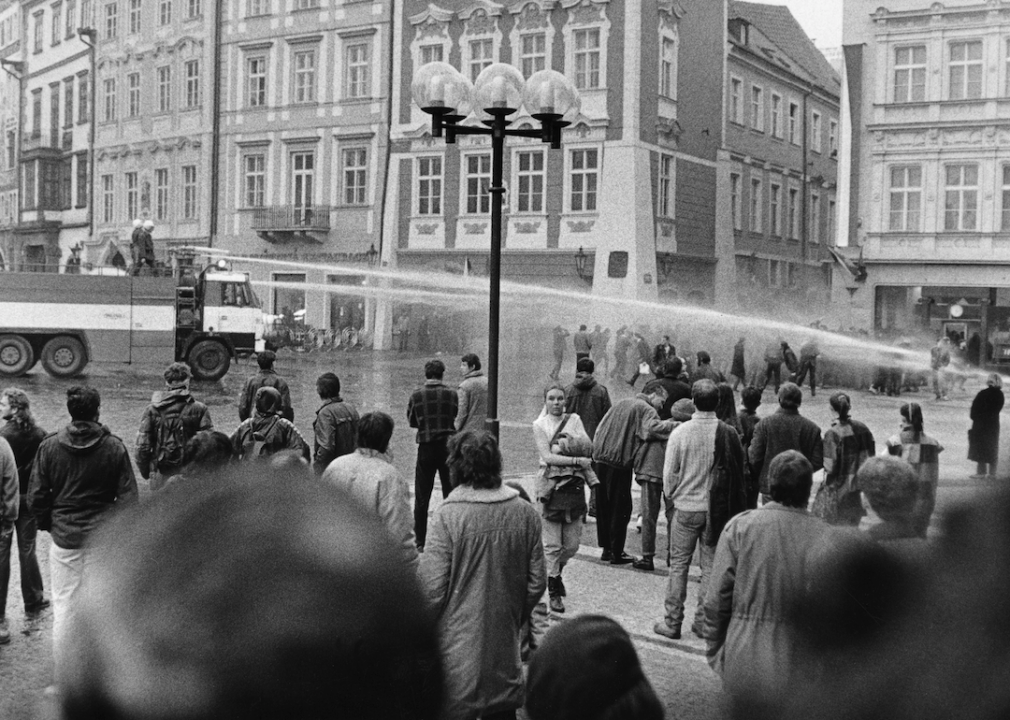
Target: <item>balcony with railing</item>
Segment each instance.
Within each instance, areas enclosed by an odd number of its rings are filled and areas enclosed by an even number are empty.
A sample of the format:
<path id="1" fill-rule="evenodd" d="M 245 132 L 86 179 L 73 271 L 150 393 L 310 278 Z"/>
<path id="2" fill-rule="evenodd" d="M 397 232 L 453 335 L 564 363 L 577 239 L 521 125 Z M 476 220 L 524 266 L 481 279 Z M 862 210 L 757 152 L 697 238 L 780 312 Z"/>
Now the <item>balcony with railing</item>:
<path id="1" fill-rule="evenodd" d="M 314 238 L 310 233 L 326 233 L 331 229 L 330 216 L 331 207 L 327 205 L 284 205 L 262 207 L 254 210 L 251 227 L 261 238 L 273 242 L 282 242 L 292 239 L 295 234 L 305 238 Z"/>

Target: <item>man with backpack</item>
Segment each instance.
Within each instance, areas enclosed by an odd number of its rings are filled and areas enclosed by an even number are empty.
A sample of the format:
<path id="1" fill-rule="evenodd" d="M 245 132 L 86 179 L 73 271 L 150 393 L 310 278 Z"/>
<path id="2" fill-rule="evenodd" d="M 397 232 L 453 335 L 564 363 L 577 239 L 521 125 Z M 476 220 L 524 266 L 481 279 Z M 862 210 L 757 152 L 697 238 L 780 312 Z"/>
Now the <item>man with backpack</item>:
<path id="1" fill-rule="evenodd" d="M 251 417 L 254 411 L 254 402 L 256 393 L 260 387 L 272 387 L 278 390 L 282 399 L 282 407 L 281 416 L 293 423 L 293 412 L 288 384 L 273 368 L 277 355 L 272 351 L 266 350 L 257 354 L 258 372 L 248 378 L 239 399 L 238 408 L 239 420 L 243 421 Z"/>
<path id="2" fill-rule="evenodd" d="M 291 422 L 282 417 L 282 399 L 280 393 L 274 387 L 261 387 L 256 393 L 254 403 L 254 415 L 241 423 L 231 437 L 232 443 L 237 457 L 242 460 L 256 460 L 282 451 L 289 450 L 299 453 L 307 464 L 311 458 L 308 445 Z"/>
<path id="3" fill-rule="evenodd" d="M 151 404 L 145 409 L 136 440 L 136 458 L 142 477 L 151 481 L 151 490 L 156 491 L 164 487 L 168 479 L 180 472 L 183 464 L 183 450 L 187 441 L 200 431 L 214 429 L 207 405 L 193 399 L 189 389 L 191 374 L 188 365 L 175 361 L 164 372 L 167 390 L 154 393 Z"/>

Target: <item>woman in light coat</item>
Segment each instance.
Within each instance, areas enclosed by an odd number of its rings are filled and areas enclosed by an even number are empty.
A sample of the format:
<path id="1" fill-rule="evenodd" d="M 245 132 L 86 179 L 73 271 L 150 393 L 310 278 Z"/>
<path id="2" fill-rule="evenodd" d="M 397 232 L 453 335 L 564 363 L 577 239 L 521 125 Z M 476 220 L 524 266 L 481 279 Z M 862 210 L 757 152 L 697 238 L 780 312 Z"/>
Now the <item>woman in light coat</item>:
<path id="1" fill-rule="evenodd" d="M 444 720 L 512 720 L 525 699 L 520 647 L 523 626 L 546 589 L 540 517 L 530 504 L 522 500 L 517 491 L 501 484 L 502 459 L 495 437 L 483 431 L 463 431 L 450 440 L 447 462 L 454 488 L 434 514 L 420 568 L 421 588 L 438 620 L 446 695 L 440 717 Z"/>

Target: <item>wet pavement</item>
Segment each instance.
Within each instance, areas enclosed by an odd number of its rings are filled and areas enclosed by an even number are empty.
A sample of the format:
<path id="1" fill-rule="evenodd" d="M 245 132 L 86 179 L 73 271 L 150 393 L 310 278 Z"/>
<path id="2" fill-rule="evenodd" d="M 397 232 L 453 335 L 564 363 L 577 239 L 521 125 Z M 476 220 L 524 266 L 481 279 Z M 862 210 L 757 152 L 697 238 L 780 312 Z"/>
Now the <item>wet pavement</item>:
<path id="1" fill-rule="evenodd" d="M 704 643 L 689 634 L 676 643 L 651 633 L 652 624 L 662 617 L 666 566 L 660 561 L 652 574 L 599 563 L 594 524 L 587 524 L 580 552 L 566 570 L 568 616 L 586 612 L 611 614 L 633 635 L 646 671 L 672 717 L 706 720 L 724 715 L 719 681 L 703 661 Z M 406 407 L 410 392 L 423 382 L 424 355 L 386 352 L 298 353 L 281 350 L 275 367 L 290 383 L 296 425 L 311 445 L 311 427 L 316 407 L 315 380 L 322 372 L 335 372 L 342 380 L 344 397 L 361 411 L 382 410 L 394 416 L 396 427 L 391 445 L 395 464 L 403 475 L 412 480 L 415 455 L 414 437 L 406 422 Z M 930 392 L 914 393 L 895 399 L 853 391 L 853 417 L 868 424 L 880 447 L 898 429 L 898 406 L 910 400 L 922 403 L 927 431 L 944 445 L 936 516 L 932 532 L 937 533 L 944 508 L 971 498 L 988 485 L 968 478 L 974 467 L 966 459 L 969 404 L 981 385 L 970 380 L 966 390 L 954 393 L 949 401 L 934 401 Z M 102 391 L 102 421 L 124 440 L 132 452 L 140 416 L 152 393 L 162 389 L 161 367 L 89 367 L 86 379 L 56 380 L 37 370 L 11 384 L 27 391 L 38 423 L 49 431 L 66 423 L 65 390 L 84 381 Z M 8 603 L 13 642 L 0 648 L 0 718 L 47 716 L 42 689 L 51 682 L 50 614 L 34 625 L 26 623 L 21 612 L 17 562 L 13 561 Z M 504 365 L 501 402 L 501 438 L 506 475 L 528 478 L 536 471 L 537 461 L 529 424 L 538 416 L 550 361 L 546 359 Z M 193 394 L 209 405 L 216 428 L 230 434 L 239 424 L 235 400 L 246 377 L 255 371 L 255 362 L 238 364 L 218 383 L 194 383 Z M 830 426 L 829 391 L 821 390 L 813 399 L 805 389 L 802 413 L 824 428 Z M 458 355 L 445 356 L 447 384 L 454 385 L 460 380 Z M 48 534 L 40 533 L 39 555 L 48 592 Z M 615 400 L 633 394 L 625 382 L 604 379 Z M 629 531 L 629 552 L 640 553 L 639 534 Z M 759 414 L 772 413 L 774 401 L 769 390 Z M 696 590 L 689 590 L 687 615 L 693 612 Z M 562 375 L 570 379 L 574 373 L 571 358 Z M 1001 444 L 1005 455 L 1010 443 L 1005 436 Z M 148 493 L 147 483 L 141 480 L 142 493 Z M 438 505 L 437 491 L 433 497 L 432 510 Z"/>

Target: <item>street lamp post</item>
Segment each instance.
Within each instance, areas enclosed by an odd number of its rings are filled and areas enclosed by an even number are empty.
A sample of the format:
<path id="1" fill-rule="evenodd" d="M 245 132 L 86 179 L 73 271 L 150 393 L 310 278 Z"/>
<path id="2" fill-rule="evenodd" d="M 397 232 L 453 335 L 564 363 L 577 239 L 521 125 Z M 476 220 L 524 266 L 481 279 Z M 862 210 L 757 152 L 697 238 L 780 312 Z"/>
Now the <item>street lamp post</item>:
<path id="1" fill-rule="evenodd" d="M 497 438 L 499 434 L 498 397 L 502 217 L 505 188 L 503 182 L 504 141 L 507 136 L 539 139 L 554 149 L 560 149 L 562 130 L 579 111 L 578 92 L 565 76 L 553 70 L 539 70 L 527 80 L 511 65 L 498 62 L 485 68 L 473 84 L 447 62 L 433 62 L 422 66 L 415 75 L 412 87 L 413 101 L 425 112 L 432 116 L 432 137 L 445 137 L 447 143 L 454 144 L 458 135 L 487 135 L 491 137 L 492 154 L 491 217 L 488 383 L 487 429 Z M 522 104 L 540 125 L 540 129 L 512 129 L 509 116 L 517 112 Z M 459 124 L 472 113 L 484 126 Z"/>

